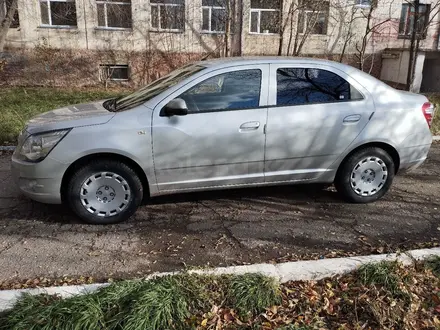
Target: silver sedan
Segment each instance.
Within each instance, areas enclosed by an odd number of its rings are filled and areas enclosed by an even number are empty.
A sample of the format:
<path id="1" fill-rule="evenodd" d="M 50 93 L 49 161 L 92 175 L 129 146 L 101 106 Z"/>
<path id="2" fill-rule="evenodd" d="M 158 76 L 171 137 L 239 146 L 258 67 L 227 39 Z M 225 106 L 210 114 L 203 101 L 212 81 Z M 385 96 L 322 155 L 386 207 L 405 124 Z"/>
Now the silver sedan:
<path id="1" fill-rule="evenodd" d="M 19 138 L 19 143 L 12 158 L 12 172 L 22 193 L 37 201 L 56 204 L 64 202 L 83 220 L 96 224 L 116 223 L 127 219 L 134 213 L 145 197 L 193 191 L 301 183 L 334 183 L 343 198 L 349 202 L 364 203 L 376 201 L 388 191 L 397 172 L 418 167 L 427 157 L 432 141 L 429 127 L 435 109 L 425 96 L 399 91 L 350 66 L 323 60 L 292 58 L 235 58 L 200 62 L 186 66 L 125 97 L 57 109 L 30 120 Z"/>

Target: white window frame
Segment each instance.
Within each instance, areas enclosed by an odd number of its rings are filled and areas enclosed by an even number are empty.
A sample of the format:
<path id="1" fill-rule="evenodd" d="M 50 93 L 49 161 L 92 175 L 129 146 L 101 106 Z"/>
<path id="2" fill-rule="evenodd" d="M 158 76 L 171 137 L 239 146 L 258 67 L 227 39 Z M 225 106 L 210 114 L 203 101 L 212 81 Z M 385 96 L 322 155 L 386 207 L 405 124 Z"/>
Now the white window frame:
<path id="1" fill-rule="evenodd" d="M 327 33 L 323 34 L 309 33 L 309 35 L 318 36 L 328 36 L 329 13 L 330 12 L 324 11 L 319 10 L 317 11 L 313 10 L 309 10 L 303 9 L 299 14 L 299 15 L 303 15 L 303 21 L 302 32 L 299 32 L 300 35 L 304 35 L 308 25 L 308 13 L 317 14 L 315 15 L 323 14 L 327 16 L 326 21 L 327 25 L 326 32 Z M 299 19 L 298 22 L 300 22 Z M 299 27 L 298 28 L 300 31 Z"/>
<path id="2" fill-rule="evenodd" d="M 66 3 L 70 2 L 74 3 L 76 8 L 76 1 L 74 0 L 39 0 L 40 8 L 40 18 L 41 26 L 46 27 L 50 27 L 76 29 L 78 25 L 78 21 L 76 25 L 54 25 L 52 24 L 51 7 L 51 2 L 61 2 Z M 45 3 L 47 4 L 48 12 L 48 16 L 49 24 L 43 24 L 41 18 L 42 20 L 41 11 L 41 3 Z"/>
<path id="3" fill-rule="evenodd" d="M 152 11 L 151 9 L 150 16 L 151 21 L 150 25 L 152 30 L 154 31 L 175 32 L 180 32 L 184 31 L 184 28 L 180 29 L 176 29 L 162 28 L 161 25 L 161 12 L 162 8 L 169 7 L 182 7 L 184 12 L 184 18 L 185 16 L 185 4 L 179 4 L 159 3 L 151 3 L 150 1 L 150 4 L 151 8 L 156 7 L 158 8 L 158 27 L 153 27 L 152 24 L 153 20 Z"/>
<path id="4" fill-rule="evenodd" d="M 264 12 L 278 12 L 280 16 L 280 9 L 265 9 L 255 8 L 251 8 L 250 10 L 249 23 L 249 34 L 262 35 L 279 35 L 279 33 L 275 33 L 271 32 L 267 33 L 261 32 L 261 13 Z M 254 12 L 258 13 L 258 32 L 255 32 L 251 31 L 252 27 L 252 13 L 256 13 Z"/>
<path id="5" fill-rule="evenodd" d="M 355 8 L 366 9 L 370 8 L 371 6 L 371 0 L 366 0 L 368 1 L 362 0 L 354 0 L 355 4 Z M 364 2 L 368 2 L 369 3 L 364 3 Z"/>
<path id="6" fill-rule="evenodd" d="M 107 64 L 101 64 L 99 67 L 99 80 L 101 81 L 105 81 L 105 79 L 103 77 L 103 70 L 110 70 L 124 68 L 122 69 L 127 69 L 127 79 L 112 78 L 110 77 L 109 76 L 108 81 L 113 81 L 120 82 L 129 81 L 130 71 L 128 70 L 130 70 L 128 65 L 124 65 L 120 64 L 119 65 Z"/>
<path id="7" fill-rule="evenodd" d="M 130 6 L 130 10 L 132 10 L 132 2 L 118 2 L 106 0 L 96 0 L 96 4 L 103 5 L 104 5 L 104 12 L 105 26 L 103 26 L 97 25 L 97 29 L 119 30 L 132 30 L 132 26 L 131 28 L 120 27 L 116 27 L 108 26 L 108 15 L 107 4 L 122 5 Z M 97 14 L 98 12 L 98 7 L 97 9 Z M 130 23 L 133 25 L 133 22 Z"/>
<path id="8" fill-rule="evenodd" d="M 417 19 L 417 14 L 414 7 L 414 12 L 411 12 L 411 9 L 414 4 L 413 2 L 411 3 L 402 3 L 402 6 L 407 6 L 405 17 L 404 27 L 404 31 L 402 34 L 399 27 L 398 38 L 405 39 L 411 38 L 411 27 L 410 16 L 412 15 L 414 16 L 414 20 Z M 416 38 L 422 40 L 426 39 L 427 35 L 426 27 L 427 27 L 429 20 L 429 16 L 431 8 L 429 3 L 420 3 L 418 6 L 424 6 L 425 10 L 423 13 L 425 15 L 424 22 L 424 29 L 423 33 L 416 32 Z M 399 20 L 399 26 L 402 20 L 402 15 Z"/>
<path id="9" fill-rule="evenodd" d="M 206 30 L 202 29 L 200 30 L 204 33 L 219 34 L 225 34 L 225 31 L 216 31 L 218 30 L 213 31 L 212 28 L 212 10 L 215 9 L 220 10 L 224 10 L 226 14 L 226 7 L 216 6 L 202 6 L 202 10 L 201 14 L 202 20 L 202 27 L 203 25 L 203 13 L 204 9 L 209 9 L 209 30 Z"/>

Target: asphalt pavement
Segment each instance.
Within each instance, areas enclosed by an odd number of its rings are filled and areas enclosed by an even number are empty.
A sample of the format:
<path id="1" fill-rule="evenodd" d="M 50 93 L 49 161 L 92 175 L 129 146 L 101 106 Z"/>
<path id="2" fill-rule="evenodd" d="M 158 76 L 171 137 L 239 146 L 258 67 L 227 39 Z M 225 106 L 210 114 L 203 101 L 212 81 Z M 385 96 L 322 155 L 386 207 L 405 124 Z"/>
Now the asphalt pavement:
<path id="1" fill-rule="evenodd" d="M 366 205 L 345 204 L 332 187 L 308 186 L 290 186 L 197 193 L 156 198 L 142 208 L 126 223 L 109 226 L 92 226 L 81 223 L 66 207 L 40 204 L 21 196 L 12 181 L 9 169 L 10 153 L 0 154 L 0 282 L 41 277 L 82 276 L 125 278 L 138 277 L 152 272 L 179 270 L 186 267 L 223 266 L 265 262 L 275 262 L 388 252 L 413 248 L 437 246 L 440 238 L 440 143 L 434 144 L 427 162 L 415 172 L 396 177 L 393 188 L 382 201 Z"/>

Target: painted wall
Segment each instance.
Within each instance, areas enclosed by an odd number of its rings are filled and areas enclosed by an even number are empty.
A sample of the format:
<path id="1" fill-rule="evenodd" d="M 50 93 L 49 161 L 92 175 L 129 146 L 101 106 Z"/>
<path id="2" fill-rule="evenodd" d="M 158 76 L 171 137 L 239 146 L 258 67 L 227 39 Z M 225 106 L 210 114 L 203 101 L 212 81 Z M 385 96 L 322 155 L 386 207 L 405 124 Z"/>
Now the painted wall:
<path id="1" fill-rule="evenodd" d="M 173 33 L 155 32 L 150 27 L 151 8 L 149 1 L 132 0 L 133 29 L 126 31 L 107 30 L 97 27 L 97 9 L 95 0 L 76 0 L 77 20 L 77 27 L 72 29 L 42 27 L 39 0 L 19 0 L 20 28 L 9 31 L 7 46 L 32 48 L 43 43 L 49 47 L 77 49 L 143 51 L 154 49 L 163 51 L 196 53 L 217 52 L 222 48 L 223 35 L 201 33 L 202 0 L 186 0 L 185 13 L 187 24 L 184 32 Z M 365 30 L 365 16 L 368 9 L 358 9 L 352 14 L 354 0 L 331 0 L 331 5 L 327 35 L 309 35 L 301 53 L 328 55 L 341 53 L 347 36 L 351 36 L 347 46 L 347 53 L 356 53 L 356 46 L 360 44 Z M 374 11 L 372 26 L 385 21 L 369 39 L 367 53 L 379 52 L 386 48 L 407 47 L 410 40 L 397 38 L 402 3 L 406 0 L 379 0 L 379 8 Z M 243 30 L 241 34 L 243 54 L 278 54 L 280 35 L 251 34 L 249 30 L 250 12 L 250 0 L 243 0 Z M 435 23 L 439 23 L 439 17 L 434 17 L 432 26 L 428 31 L 427 37 L 422 43 L 422 48 L 431 48 L 438 44 L 438 28 Z M 290 35 L 296 36 L 296 23 L 292 30 L 288 24 L 284 33 L 283 54 L 287 52 Z M 293 0 L 284 0 L 282 16 L 286 17 Z M 233 46 L 238 45 L 239 32 L 237 28 L 234 37 Z M 293 17 L 298 21 L 298 12 Z M 429 3 L 435 0 L 424 0 Z M 238 26 L 235 21 L 232 26 Z M 351 25 L 346 22 L 353 21 Z"/>

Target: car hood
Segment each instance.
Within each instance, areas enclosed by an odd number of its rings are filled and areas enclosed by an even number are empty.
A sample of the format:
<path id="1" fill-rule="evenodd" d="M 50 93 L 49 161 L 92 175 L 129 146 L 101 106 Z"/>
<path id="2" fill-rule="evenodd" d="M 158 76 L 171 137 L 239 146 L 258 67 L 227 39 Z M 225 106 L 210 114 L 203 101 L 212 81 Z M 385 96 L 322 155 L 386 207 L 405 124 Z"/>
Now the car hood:
<path id="1" fill-rule="evenodd" d="M 27 122 L 27 131 L 32 134 L 44 131 L 61 129 L 81 126 L 98 125 L 107 123 L 115 114 L 110 112 L 103 107 L 103 101 L 98 102 L 74 105 L 69 106 L 57 109 L 38 115 Z"/>

